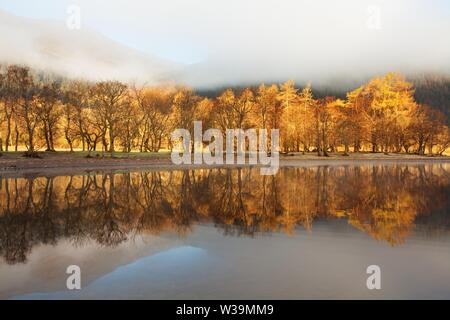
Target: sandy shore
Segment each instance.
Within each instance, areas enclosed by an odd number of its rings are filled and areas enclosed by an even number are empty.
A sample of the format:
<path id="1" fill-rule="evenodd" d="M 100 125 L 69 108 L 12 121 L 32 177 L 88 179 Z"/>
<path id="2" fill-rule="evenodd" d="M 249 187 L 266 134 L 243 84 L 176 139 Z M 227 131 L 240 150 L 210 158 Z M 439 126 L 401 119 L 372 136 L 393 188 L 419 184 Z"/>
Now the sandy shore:
<path id="1" fill-rule="evenodd" d="M 43 152 L 39 154 L 41 158 L 37 159 L 24 158 L 21 152 L 16 153 L 3 153 L 0 159 L 0 176 L 49 176 L 75 174 L 99 171 L 157 170 L 175 170 L 205 168 L 212 168 L 212 166 L 204 165 L 176 165 L 171 162 L 170 155 L 166 153 L 156 154 L 125 154 L 117 153 L 115 157 L 103 156 L 88 158 L 82 153 L 71 153 L 65 152 L 49 153 Z M 419 163 L 450 162 L 450 156 L 422 156 L 407 154 L 360 153 L 347 156 L 340 154 L 332 154 L 328 157 L 319 157 L 314 154 L 308 154 L 304 155 L 300 153 L 287 156 L 280 156 L 280 167 L 302 167 L 307 166 L 330 165 L 370 164 L 379 163 L 398 163 L 398 162 L 415 164 Z M 250 165 L 230 165 L 226 164 L 215 167 L 247 167 Z"/>

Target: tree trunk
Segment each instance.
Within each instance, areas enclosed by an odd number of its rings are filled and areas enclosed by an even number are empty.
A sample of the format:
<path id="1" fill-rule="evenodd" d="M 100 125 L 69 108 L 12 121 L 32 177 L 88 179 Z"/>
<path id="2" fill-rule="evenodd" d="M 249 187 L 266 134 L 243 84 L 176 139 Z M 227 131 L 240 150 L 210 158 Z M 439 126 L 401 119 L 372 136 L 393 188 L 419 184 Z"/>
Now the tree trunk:
<path id="1" fill-rule="evenodd" d="M 110 153 L 114 153 L 115 149 L 115 140 L 114 142 L 115 138 L 113 132 L 112 128 L 111 130 L 110 128 L 109 133 L 110 146 L 109 149 Z"/>
<path id="2" fill-rule="evenodd" d="M 49 139 L 50 143 L 51 151 L 55 151 L 54 142 L 54 137 L 53 130 L 50 129 L 49 132 Z"/>
<path id="3" fill-rule="evenodd" d="M 15 149 L 16 153 L 18 151 L 19 139 L 19 132 L 18 127 L 16 122 L 15 127 Z"/>
<path id="4" fill-rule="evenodd" d="M 46 151 L 51 151 L 51 147 L 49 138 L 48 127 L 46 123 L 44 123 L 44 129 L 43 127 L 44 132 L 44 135 L 46 143 L 47 149 Z"/>
<path id="5" fill-rule="evenodd" d="M 32 129 L 28 129 L 28 136 L 29 134 L 28 141 L 28 151 L 33 152 L 34 152 L 34 142 L 33 131 Z"/>
<path id="6" fill-rule="evenodd" d="M 7 151 L 9 150 L 9 146 L 11 134 L 11 114 L 9 115 L 7 115 L 7 124 L 6 129 L 5 146 L 5 151 Z"/>

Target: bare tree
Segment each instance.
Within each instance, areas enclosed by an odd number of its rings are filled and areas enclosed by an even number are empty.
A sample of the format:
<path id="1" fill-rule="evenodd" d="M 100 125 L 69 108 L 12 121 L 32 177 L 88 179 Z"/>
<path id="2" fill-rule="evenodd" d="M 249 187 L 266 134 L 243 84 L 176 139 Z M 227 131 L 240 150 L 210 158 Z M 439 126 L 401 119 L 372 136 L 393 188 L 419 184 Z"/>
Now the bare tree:
<path id="1" fill-rule="evenodd" d="M 13 66 L 8 69 L 8 75 L 10 76 L 11 86 L 11 92 L 16 104 L 14 110 L 16 114 L 20 125 L 23 127 L 26 138 L 25 143 L 30 155 L 34 154 L 36 150 L 35 139 L 35 132 L 39 122 L 36 104 L 36 97 L 38 90 L 28 68 L 27 67 Z"/>
<path id="2" fill-rule="evenodd" d="M 128 93 L 126 85 L 116 81 L 107 81 L 98 83 L 94 86 L 92 91 L 93 101 L 92 107 L 95 114 L 102 120 L 99 124 L 103 126 L 107 131 L 109 135 L 109 152 L 114 154 L 115 148 L 115 141 L 119 131 L 120 124 L 123 119 L 126 110 L 127 102 L 126 98 Z"/>
<path id="3" fill-rule="evenodd" d="M 36 99 L 36 110 L 38 117 L 41 122 L 47 148 L 46 151 L 55 151 L 55 137 L 57 137 L 61 117 L 60 94 L 61 96 L 60 83 L 53 81 L 51 83 L 45 84 L 39 89 Z"/>

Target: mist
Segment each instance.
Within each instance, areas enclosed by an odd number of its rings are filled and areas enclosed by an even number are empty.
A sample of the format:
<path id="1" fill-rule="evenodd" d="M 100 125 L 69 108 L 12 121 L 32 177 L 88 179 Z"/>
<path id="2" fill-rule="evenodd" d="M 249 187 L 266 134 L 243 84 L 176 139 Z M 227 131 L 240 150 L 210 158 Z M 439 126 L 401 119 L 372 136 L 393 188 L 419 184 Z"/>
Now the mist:
<path id="1" fill-rule="evenodd" d="M 116 77 L 131 78 L 134 71 L 141 78 L 173 80 L 201 88 L 265 82 L 280 82 L 288 79 L 320 85 L 330 83 L 341 84 L 392 71 L 398 71 L 407 74 L 428 72 L 450 74 L 450 43 L 447 38 L 450 27 L 450 5 L 444 0 L 405 0 L 387 1 L 349 0 L 345 1 L 319 0 L 286 0 L 280 1 L 266 0 L 228 1 L 180 0 L 155 1 L 133 0 L 95 1 L 80 0 L 75 2 L 81 9 L 83 27 L 100 33 L 120 44 L 164 61 L 143 69 L 141 62 L 123 70 L 115 68 L 113 73 L 108 72 L 108 64 L 103 68 L 82 61 L 93 61 L 91 56 L 77 55 L 78 73 L 86 68 L 97 71 L 99 77 Z M 34 10 L 34 18 L 65 20 L 65 7 L 74 1 L 48 1 L 43 0 Z M 10 10 L 16 14 L 31 15 L 29 6 L 38 5 L 19 0 Z M 122 60 L 131 64 L 135 56 L 126 57 Z M 52 65 L 51 61 L 38 61 L 44 66 Z M 11 39 L 24 35 L 8 34 Z M 63 63 L 56 68 L 65 69 Z M 23 12 L 20 6 L 28 9 Z M 41 55 L 40 59 L 48 59 Z"/>
<path id="2" fill-rule="evenodd" d="M 74 79 L 83 79 L 91 81 L 118 80 L 130 83 L 136 83 L 157 84 L 178 66 L 169 62 L 122 45 L 104 36 L 92 29 L 84 28 L 79 31 L 74 32 L 66 28 L 62 22 L 54 21 L 36 20 L 19 17 L 0 11 L 0 64 L 15 64 L 28 66 L 39 72 L 48 72 L 56 75 Z"/>

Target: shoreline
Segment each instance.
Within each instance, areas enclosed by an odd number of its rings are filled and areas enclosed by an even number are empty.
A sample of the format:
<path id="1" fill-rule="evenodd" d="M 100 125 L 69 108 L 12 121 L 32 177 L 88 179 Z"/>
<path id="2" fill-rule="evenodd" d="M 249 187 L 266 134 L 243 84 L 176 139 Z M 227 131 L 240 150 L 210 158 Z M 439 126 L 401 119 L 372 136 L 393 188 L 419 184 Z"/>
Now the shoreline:
<path id="1" fill-rule="evenodd" d="M 206 165 L 188 164 L 178 165 L 172 164 L 169 154 L 151 154 L 147 155 L 117 154 L 121 156 L 113 158 L 104 158 L 96 157 L 88 158 L 76 153 L 42 153 L 42 159 L 35 159 L 23 158 L 20 153 L 4 154 L 0 159 L 0 177 L 52 176 L 83 174 L 94 172 L 139 171 L 159 171 L 182 170 L 227 168 L 238 168 L 261 167 L 261 165 L 252 165 L 248 164 L 240 165 L 236 164 Z M 304 155 L 300 153 L 289 156 L 280 156 L 280 168 L 287 167 L 341 166 L 356 165 L 391 164 L 400 163 L 407 164 L 450 163 L 450 156 L 422 156 L 410 154 L 399 154 L 367 153 L 351 154 L 345 157 L 341 154 L 333 154 L 328 157 L 319 157 L 313 154 Z"/>

